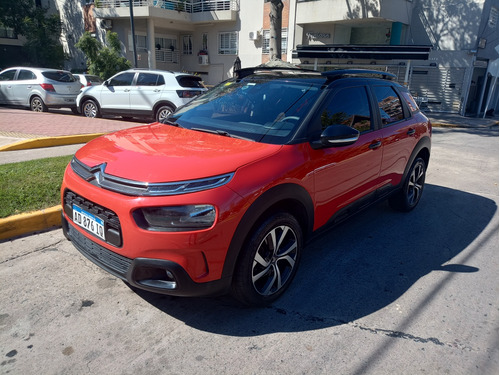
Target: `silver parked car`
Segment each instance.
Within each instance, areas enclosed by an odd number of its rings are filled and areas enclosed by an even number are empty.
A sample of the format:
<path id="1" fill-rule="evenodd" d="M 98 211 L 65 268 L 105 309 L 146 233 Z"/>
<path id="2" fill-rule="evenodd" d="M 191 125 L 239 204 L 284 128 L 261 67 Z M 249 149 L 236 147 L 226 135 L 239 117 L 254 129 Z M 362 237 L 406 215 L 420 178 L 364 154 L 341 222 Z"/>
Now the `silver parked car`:
<path id="1" fill-rule="evenodd" d="M 83 88 L 77 99 L 77 108 L 87 117 L 99 117 L 103 115 L 116 115 L 124 117 L 144 117 L 153 118 L 159 122 L 175 111 L 178 107 L 187 103 L 195 97 L 207 90 L 204 86 L 200 77 L 184 73 L 158 70 L 131 69 L 119 73 L 105 81 L 102 85 Z"/>
<path id="2" fill-rule="evenodd" d="M 74 113 L 78 113 L 76 107 L 76 98 L 81 88 L 81 82 L 68 71 L 42 68 L 20 67 L 11 67 L 0 72 L 0 104 L 8 104 L 29 107 L 34 111 L 39 112 L 44 112 L 51 108 L 71 108 Z"/>

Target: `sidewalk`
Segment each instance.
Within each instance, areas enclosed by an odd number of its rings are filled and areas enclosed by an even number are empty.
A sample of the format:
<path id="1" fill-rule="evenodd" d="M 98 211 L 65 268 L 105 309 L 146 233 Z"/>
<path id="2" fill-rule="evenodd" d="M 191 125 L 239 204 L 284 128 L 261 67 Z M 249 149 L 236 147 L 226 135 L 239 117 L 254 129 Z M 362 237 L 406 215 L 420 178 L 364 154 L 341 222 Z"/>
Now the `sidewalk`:
<path id="1" fill-rule="evenodd" d="M 73 115 L 69 110 L 56 110 L 46 113 L 35 113 L 28 110 L 8 107 L 0 107 L 0 164 L 17 162 L 55 156 L 72 155 L 86 142 L 100 135 L 148 123 L 144 121 L 126 121 L 114 119 L 89 119 L 82 116 Z M 0 241 L 60 225 L 60 207 L 56 206 L 42 211 L 23 214 L 0 219 Z M 498 125 L 498 118 L 477 118 L 465 117 L 454 114 L 432 113 L 426 113 L 434 127 L 444 127 L 478 129 L 487 129 Z"/>

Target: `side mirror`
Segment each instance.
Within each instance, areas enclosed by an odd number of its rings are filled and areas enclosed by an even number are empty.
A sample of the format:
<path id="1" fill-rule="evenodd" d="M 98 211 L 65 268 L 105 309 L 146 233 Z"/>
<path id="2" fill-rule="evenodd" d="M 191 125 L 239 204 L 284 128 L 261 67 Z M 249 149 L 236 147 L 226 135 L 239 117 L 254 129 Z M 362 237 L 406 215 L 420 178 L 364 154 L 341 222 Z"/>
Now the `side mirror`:
<path id="1" fill-rule="evenodd" d="M 326 128 L 322 133 L 319 140 L 313 143 L 313 148 L 317 149 L 321 148 L 334 147 L 338 147 L 350 145 L 355 143 L 359 139 L 360 133 L 359 131 L 351 127 L 344 125 L 339 124 L 337 125 L 332 125 Z"/>
<path id="2" fill-rule="evenodd" d="M 109 86 L 109 81 L 107 80 L 103 82 L 104 87 L 105 86 Z"/>

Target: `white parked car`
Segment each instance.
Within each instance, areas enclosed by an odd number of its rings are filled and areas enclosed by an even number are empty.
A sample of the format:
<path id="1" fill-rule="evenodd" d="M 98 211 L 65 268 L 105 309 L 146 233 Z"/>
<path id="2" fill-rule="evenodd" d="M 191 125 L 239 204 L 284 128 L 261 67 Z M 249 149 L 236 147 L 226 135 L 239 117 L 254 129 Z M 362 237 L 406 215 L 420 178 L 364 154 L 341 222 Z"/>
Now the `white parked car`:
<path id="1" fill-rule="evenodd" d="M 77 106 L 80 112 L 87 117 L 99 117 L 103 115 L 116 115 L 124 117 L 144 117 L 153 118 L 157 121 L 161 121 L 175 111 L 178 107 L 187 103 L 196 96 L 206 91 L 200 77 L 184 73 L 156 70 L 131 69 L 119 73 L 107 80 L 101 85 L 84 88 L 77 98 Z"/>
<path id="2" fill-rule="evenodd" d="M 11 67 L 0 72 L 0 104 L 18 105 L 28 107 L 37 112 L 44 112 L 51 108 L 71 108 L 74 113 L 78 113 L 76 107 L 76 98 L 81 88 L 81 82 L 68 71 L 52 69 L 24 67 Z"/>

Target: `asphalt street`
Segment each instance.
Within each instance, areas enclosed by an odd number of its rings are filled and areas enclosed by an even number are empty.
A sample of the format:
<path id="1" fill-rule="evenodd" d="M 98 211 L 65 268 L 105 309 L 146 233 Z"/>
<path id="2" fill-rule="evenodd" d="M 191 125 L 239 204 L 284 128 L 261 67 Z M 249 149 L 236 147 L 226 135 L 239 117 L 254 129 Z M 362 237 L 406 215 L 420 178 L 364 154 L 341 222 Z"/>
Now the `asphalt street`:
<path id="1" fill-rule="evenodd" d="M 240 307 L 229 298 L 176 298 L 135 291 L 88 261 L 56 230 L 0 243 L 0 356 L 0 374 L 149 374 L 153 373 L 200 374 L 498 374 L 498 261 L 499 145 L 498 126 L 490 129 L 434 129 L 432 153 L 424 195 L 417 209 L 408 214 L 395 213 L 383 202 L 309 243 L 297 276 L 287 294 L 268 308 L 250 309 Z"/>

